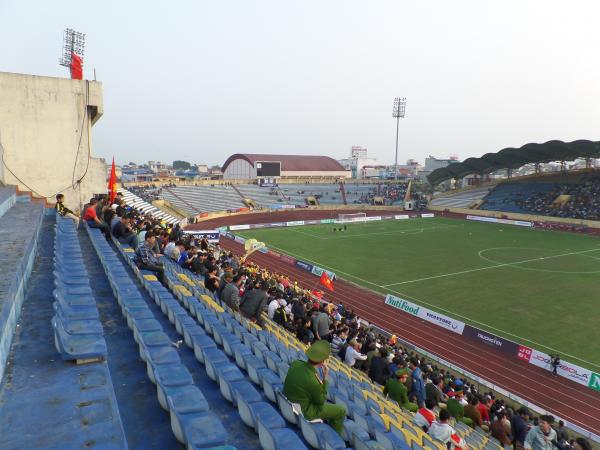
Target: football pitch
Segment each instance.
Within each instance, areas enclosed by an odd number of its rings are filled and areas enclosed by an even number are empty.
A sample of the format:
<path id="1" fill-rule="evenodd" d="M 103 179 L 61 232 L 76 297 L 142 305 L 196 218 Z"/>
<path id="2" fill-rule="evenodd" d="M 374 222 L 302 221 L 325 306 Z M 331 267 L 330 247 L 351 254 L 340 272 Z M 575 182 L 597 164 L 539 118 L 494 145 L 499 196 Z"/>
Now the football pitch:
<path id="1" fill-rule="evenodd" d="M 533 229 L 523 227 L 435 217 L 404 220 L 390 220 L 348 224 L 346 231 L 333 231 L 334 224 L 251 230 L 236 233 L 244 237 L 257 239 L 273 249 L 335 272 L 337 276 L 382 294 L 388 293 L 417 303 L 525 345 L 550 353 L 559 352 L 564 358 L 582 366 L 598 370 L 600 364 L 600 238 L 585 235 Z"/>

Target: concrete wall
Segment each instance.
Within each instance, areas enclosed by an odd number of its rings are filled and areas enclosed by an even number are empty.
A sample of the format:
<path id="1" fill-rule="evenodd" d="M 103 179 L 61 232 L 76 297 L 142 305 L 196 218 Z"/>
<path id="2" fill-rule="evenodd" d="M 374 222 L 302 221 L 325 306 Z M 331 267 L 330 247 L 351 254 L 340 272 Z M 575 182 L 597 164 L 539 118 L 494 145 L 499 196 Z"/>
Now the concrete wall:
<path id="1" fill-rule="evenodd" d="M 103 159 L 93 158 L 91 131 L 93 125 L 103 114 L 102 84 L 98 82 L 0 72 L 0 145 L 4 164 L 0 164 L 0 181 L 26 191 L 33 191 L 34 196 L 46 197 L 52 203 L 57 192 L 65 194 L 67 207 L 77 209 L 95 193 L 106 193 L 106 167 Z M 75 182 L 84 176 L 80 186 Z"/>

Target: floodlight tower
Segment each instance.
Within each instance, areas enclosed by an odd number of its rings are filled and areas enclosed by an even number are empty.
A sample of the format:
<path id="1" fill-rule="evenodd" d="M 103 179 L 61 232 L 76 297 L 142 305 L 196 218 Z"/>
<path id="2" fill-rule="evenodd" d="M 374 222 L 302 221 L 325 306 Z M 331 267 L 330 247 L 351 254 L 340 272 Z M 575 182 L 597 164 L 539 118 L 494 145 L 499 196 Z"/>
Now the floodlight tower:
<path id="1" fill-rule="evenodd" d="M 85 34 L 69 28 L 64 30 L 63 45 L 63 52 L 62 56 L 59 60 L 59 65 L 69 68 L 71 67 L 72 55 L 74 54 L 78 55 L 83 62 L 85 42 Z"/>
<path id="2" fill-rule="evenodd" d="M 395 149 L 394 180 L 397 181 L 398 177 L 398 148 L 399 126 L 399 119 L 405 117 L 406 102 L 406 98 L 402 97 L 397 97 L 394 99 L 393 112 L 393 118 L 396 118 L 397 123 L 396 144 Z"/>

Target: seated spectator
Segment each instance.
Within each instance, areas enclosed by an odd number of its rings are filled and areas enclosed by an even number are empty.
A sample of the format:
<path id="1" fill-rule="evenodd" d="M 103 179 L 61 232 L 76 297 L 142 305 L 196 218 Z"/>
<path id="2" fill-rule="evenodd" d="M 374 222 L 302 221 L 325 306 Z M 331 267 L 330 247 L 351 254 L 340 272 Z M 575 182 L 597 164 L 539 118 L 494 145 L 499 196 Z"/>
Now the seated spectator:
<path id="1" fill-rule="evenodd" d="M 451 395 L 449 392 L 449 398 L 447 402 L 447 409 L 451 416 L 467 425 L 472 426 L 473 424 L 472 419 L 464 417 L 464 407 L 459 399 L 462 398 L 463 392 L 456 389 Z"/>
<path id="2" fill-rule="evenodd" d="M 413 423 L 423 430 L 425 432 L 427 432 L 429 428 L 436 418 L 436 413 L 435 415 L 434 409 L 437 405 L 434 400 L 430 399 L 426 399 L 426 404 L 424 408 L 419 408 L 417 412 L 413 418 Z"/>
<path id="3" fill-rule="evenodd" d="M 104 234 L 107 239 L 110 239 L 109 229 L 108 225 L 99 219 L 97 213 L 97 209 L 98 201 L 96 198 L 92 198 L 89 203 L 88 207 L 83 215 L 83 219 L 87 224 L 91 228 L 97 228 L 101 230 Z"/>
<path id="4" fill-rule="evenodd" d="M 426 383 L 425 388 L 426 400 L 432 400 L 435 404 L 437 406 L 446 402 L 448 397 L 443 391 L 444 383 L 443 377 L 438 375 L 432 378 L 431 383 Z"/>
<path id="5" fill-rule="evenodd" d="M 464 417 L 471 419 L 473 427 L 479 427 L 488 432 L 489 427 L 483 423 L 483 420 L 480 412 L 478 406 L 480 403 L 479 398 L 475 395 L 471 395 L 468 405 L 464 407 Z"/>
<path id="6" fill-rule="evenodd" d="M 315 341 L 313 332 L 312 331 L 312 325 L 310 317 L 299 317 L 296 321 L 296 336 L 302 343 L 306 344 L 310 344 Z"/>
<path id="7" fill-rule="evenodd" d="M 134 249 L 136 249 L 138 245 L 138 236 L 130 230 L 130 216 L 124 214 L 115 226 L 112 231 L 113 235 L 120 243 L 129 245 Z"/>
<path id="8" fill-rule="evenodd" d="M 309 361 L 297 360 L 291 363 L 284 382 L 283 393 L 290 402 L 299 404 L 303 415 L 308 420 L 321 419 L 328 423 L 341 436 L 343 429 L 343 424 L 347 412 L 344 406 L 340 405 L 327 403 L 328 374 L 329 370 L 325 363 L 330 354 L 330 344 L 326 341 L 321 340 L 312 345 L 306 352 Z"/>
<path id="9" fill-rule="evenodd" d="M 145 241 L 138 246 L 135 253 L 135 263 L 140 270 L 147 270 L 155 273 L 160 282 L 165 286 L 167 286 L 167 281 L 162 263 L 158 260 L 157 256 L 154 252 L 153 249 L 156 243 L 156 238 L 153 232 L 147 232 L 145 236 Z"/>
<path id="10" fill-rule="evenodd" d="M 405 384 L 409 375 L 409 371 L 406 369 L 399 369 L 395 374 L 395 378 L 389 378 L 383 390 L 383 394 L 388 397 L 397 402 L 399 406 L 406 409 L 411 412 L 417 412 L 418 408 L 417 404 L 409 402 L 407 391 Z"/>
<path id="11" fill-rule="evenodd" d="M 550 415 L 541 415 L 539 419 L 538 425 L 530 429 L 526 436 L 524 444 L 524 449 L 541 450 L 552 450 L 556 447 L 553 442 L 556 442 L 556 431 L 551 427 L 554 421 L 554 417 Z"/>
<path id="12" fill-rule="evenodd" d="M 362 354 L 359 350 L 361 346 L 356 340 L 352 340 L 347 347 L 345 352 L 344 359 L 345 362 L 348 366 L 353 367 L 357 360 L 367 360 L 367 355 Z"/>
<path id="13" fill-rule="evenodd" d="M 76 214 L 65 206 L 64 205 L 64 198 L 65 198 L 63 194 L 56 194 L 56 203 L 55 208 L 58 214 L 62 216 L 73 220 L 75 224 L 76 230 L 79 226 L 80 219 Z"/>
<path id="14" fill-rule="evenodd" d="M 438 421 L 433 422 L 429 428 L 428 433 L 431 437 L 444 443 L 451 450 L 457 447 L 460 448 L 466 448 L 466 443 L 457 435 L 455 430 L 448 424 L 450 417 L 448 411 L 442 409 L 440 412 Z"/>

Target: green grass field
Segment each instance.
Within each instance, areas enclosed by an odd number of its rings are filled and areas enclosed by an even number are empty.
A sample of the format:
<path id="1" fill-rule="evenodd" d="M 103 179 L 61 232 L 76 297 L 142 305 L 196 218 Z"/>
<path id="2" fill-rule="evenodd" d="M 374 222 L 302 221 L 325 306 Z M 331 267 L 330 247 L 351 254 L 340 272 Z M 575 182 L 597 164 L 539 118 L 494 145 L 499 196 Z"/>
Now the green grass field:
<path id="1" fill-rule="evenodd" d="M 600 239 L 585 235 L 531 229 L 513 226 L 440 218 L 426 218 L 349 224 L 347 232 L 333 232 L 333 225 L 324 225 L 254 230 L 238 232 L 241 236 L 255 238 L 282 252 L 333 271 L 340 277 L 378 292 L 397 295 L 521 343 L 549 352 L 558 351 L 567 359 L 596 371 L 600 366 L 600 287 Z"/>

